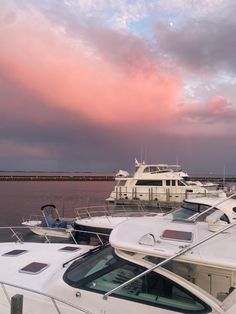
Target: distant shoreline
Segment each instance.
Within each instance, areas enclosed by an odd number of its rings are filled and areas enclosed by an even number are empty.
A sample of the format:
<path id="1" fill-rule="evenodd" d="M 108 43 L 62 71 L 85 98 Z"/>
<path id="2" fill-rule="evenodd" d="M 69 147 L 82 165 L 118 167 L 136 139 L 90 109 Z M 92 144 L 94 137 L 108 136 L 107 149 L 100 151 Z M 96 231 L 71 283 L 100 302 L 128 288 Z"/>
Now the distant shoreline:
<path id="1" fill-rule="evenodd" d="M 42 173 L 32 174 L 28 173 L 20 174 L 13 174 L 15 173 L 9 174 L 4 174 L 0 172 L 0 181 L 115 181 L 115 174 L 96 174 L 90 173 L 72 174 L 74 173 L 68 174 L 69 173 L 63 174 L 54 174 L 52 173 L 48 174 Z M 210 181 L 212 182 L 223 183 L 223 178 L 219 176 L 211 177 L 213 176 L 193 176 L 189 178 L 192 180 L 198 180 L 203 182 Z M 232 177 L 225 177 L 224 182 L 236 182 L 236 176 Z"/>
<path id="2" fill-rule="evenodd" d="M 68 175 L 52 175 L 54 174 L 47 175 L 43 174 L 33 175 L 26 175 L 28 174 L 20 175 L 1 175 L 0 173 L 0 181 L 114 181 L 116 176 L 112 175 L 95 175 L 89 174 L 83 175 L 85 174 L 77 175 L 72 175 L 74 174 Z"/>

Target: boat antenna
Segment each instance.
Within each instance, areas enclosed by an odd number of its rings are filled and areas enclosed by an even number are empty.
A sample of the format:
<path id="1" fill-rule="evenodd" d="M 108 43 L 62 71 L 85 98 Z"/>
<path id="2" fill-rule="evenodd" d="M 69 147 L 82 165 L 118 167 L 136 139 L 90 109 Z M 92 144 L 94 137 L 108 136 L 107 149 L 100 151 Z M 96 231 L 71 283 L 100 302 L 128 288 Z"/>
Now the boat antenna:
<path id="1" fill-rule="evenodd" d="M 176 154 L 176 166 L 180 165 L 179 164 L 178 156 Z"/>
<path id="2" fill-rule="evenodd" d="M 141 143 L 140 148 L 140 160 L 142 164 L 143 158 L 143 147 Z"/>
<path id="3" fill-rule="evenodd" d="M 225 166 L 224 164 L 223 173 L 223 187 L 225 187 Z"/>
<path id="4" fill-rule="evenodd" d="M 234 223 L 228 224 L 228 225 L 217 232 L 210 235 L 211 236 L 206 237 L 203 239 L 192 245 L 186 247 L 186 246 L 175 254 L 166 259 L 150 268 L 120 285 L 104 294 L 103 299 L 107 299 L 109 295 L 110 295 L 114 292 L 126 286 L 132 282 L 140 278 L 154 270 L 166 264 L 170 261 L 184 254 L 193 249 L 210 240 L 218 235 L 235 226 L 236 225 L 236 221 L 232 222 Z"/>

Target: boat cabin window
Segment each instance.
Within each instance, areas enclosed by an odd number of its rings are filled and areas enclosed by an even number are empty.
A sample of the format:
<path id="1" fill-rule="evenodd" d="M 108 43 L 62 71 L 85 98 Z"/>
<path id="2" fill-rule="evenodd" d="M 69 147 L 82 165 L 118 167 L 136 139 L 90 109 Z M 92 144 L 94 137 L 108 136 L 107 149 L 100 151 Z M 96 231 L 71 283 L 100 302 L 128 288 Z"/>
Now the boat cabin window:
<path id="1" fill-rule="evenodd" d="M 150 167 L 146 167 L 143 172 L 145 173 L 149 173 L 150 171 Z"/>
<path id="2" fill-rule="evenodd" d="M 83 260 L 74 262 L 68 269 L 64 275 L 64 279 L 66 283 L 74 287 L 101 294 L 104 294 L 122 284 L 146 270 L 143 266 L 138 265 L 122 259 L 116 255 L 112 247 L 108 246 L 102 250 L 87 257 Z M 211 310 L 209 306 L 188 291 L 184 288 L 167 278 L 155 272 L 150 272 L 114 292 L 110 297 L 124 299 L 130 301 L 144 304 L 183 313 L 207 313 Z"/>
<path id="3" fill-rule="evenodd" d="M 134 185 L 143 186 L 162 186 L 163 184 L 162 180 L 137 180 L 136 184 Z"/>
<path id="4" fill-rule="evenodd" d="M 166 186 L 176 186 L 176 180 L 166 180 Z"/>
<path id="5" fill-rule="evenodd" d="M 178 186 L 185 186 L 185 185 L 182 181 L 178 180 L 178 182 L 177 180 Z"/>
<path id="6" fill-rule="evenodd" d="M 124 186 L 126 184 L 127 180 L 120 180 L 117 182 L 117 186 Z"/>

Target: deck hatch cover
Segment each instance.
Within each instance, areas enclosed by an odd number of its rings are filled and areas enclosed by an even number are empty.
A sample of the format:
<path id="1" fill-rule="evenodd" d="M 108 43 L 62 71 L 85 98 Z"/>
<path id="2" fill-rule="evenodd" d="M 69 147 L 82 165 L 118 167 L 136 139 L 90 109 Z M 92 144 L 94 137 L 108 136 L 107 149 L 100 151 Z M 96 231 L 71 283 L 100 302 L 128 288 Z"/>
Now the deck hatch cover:
<path id="1" fill-rule="evenodd" d="M 81 249 L 78 247 L 66 246 L 59 249 L 59 251 L 61 251 L 72 252 L 77 251 Z"/>
<path id="2" fill-rule="evenodd" d="M 19 272 L 30 274 L 37 274 L 41 272 L 46 269 L 49 265 L 49 264 L 37 262 L 33 262 L 29 264 L 19 270 Z"/>
<path id="3" fill-rule="evenodd" d="M 165 229 L 161 237 L 164 239 L 166 239 L 178 241 L 182 241 L 191 242 L 192 240 L 192 232 L 185 231 L 181 231 L 177 230 Z"/>
<path id="4" fill-rule="evenodd" d="M 1 255 L 4 256 L 18 256 L 27 252 L 27 250 L 16 249 L 11 251 L 10 251 L 3 254 Z"/>

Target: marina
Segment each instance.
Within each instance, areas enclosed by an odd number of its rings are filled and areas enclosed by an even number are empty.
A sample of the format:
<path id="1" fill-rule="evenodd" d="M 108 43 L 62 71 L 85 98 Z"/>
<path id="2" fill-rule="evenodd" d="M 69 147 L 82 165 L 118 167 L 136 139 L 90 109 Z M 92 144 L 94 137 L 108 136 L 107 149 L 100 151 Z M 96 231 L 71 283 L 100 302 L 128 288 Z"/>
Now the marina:
<path id="1" fill-rule="evenodd" d="M 1 119 L 0 152 L 0 314 L 236 314 L 236 151 L 235 138 L 236 122 L 235 56 L 236 6 L 235 1 L 184 1 L 168 0 L 148 1 L 138 0 L 100 1 L 66 0 L 57 1 L 3 0 L 0 5 L 1 46 L 0 51 L 0 115 Z"/>
<path id="2" fill-rule="evenodd" d="M 68 314 L 76 313 L 99 314 L 105 309 L 106 313 L 119 314 L 135 307 L 137 313 L 161 314 L 184 313 L 206 313 L 233 314 L 236 307 L 236 292 L 234 279 L 236 275 L 235 253 L 232 247 L 236 239 L 235 221 L 236 211 L 234 195 L 227 198 L 201 198 L 187 201 L 183 208 L 173 213 L 153 216 L 131 217 L 116 225 L 112 229 L 108 245 L 102 242 L 91 244 L 65 242 L 49 243 L 47 236 L 41 238 L 41 243 L 33 241 L 29 242 L 20 237 L 16 227 L 9 230 L 14 236 L 10 242 L 0 243 L 0 281 L 1 285 L 0 294 L 0 313 L 6 313 L 9 309 L 11 304 L 10 300 L 17 295 L 21 295 L 25 314 L 59 313 Z M 0 231 L 8 229 L 1 226 Z"/>

